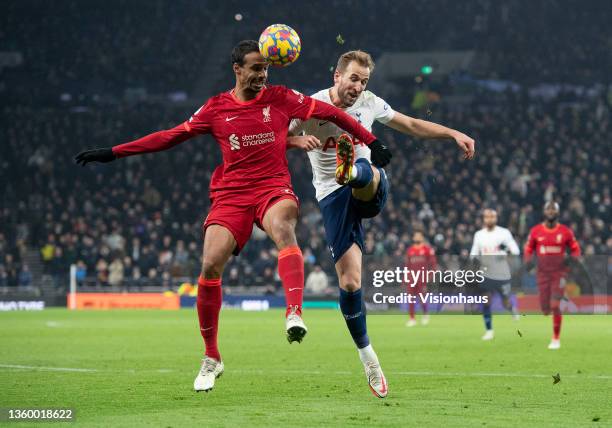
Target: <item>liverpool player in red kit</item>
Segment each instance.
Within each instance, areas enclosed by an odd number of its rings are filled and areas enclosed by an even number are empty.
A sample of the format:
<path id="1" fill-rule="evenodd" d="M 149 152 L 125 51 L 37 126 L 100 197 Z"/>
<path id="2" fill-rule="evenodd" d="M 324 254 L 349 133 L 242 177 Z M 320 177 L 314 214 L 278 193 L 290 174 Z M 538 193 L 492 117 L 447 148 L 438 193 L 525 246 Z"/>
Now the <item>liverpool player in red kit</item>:
<path id="1" fill-rule="evenodd" d="M 579 245 L 571 229 L 562 224 L 558 223 L 559 207 L 556 202 L 547 202 L 544 207 L 545 222 L 532 227 L 525 248 L 524 256 L 527 263 L 531 262 L 535 254 L 537 261 L 537 280 L 541 309 L 546 316 L 552 312 L 553 318 L 553 339 L 547 348 L 555 350 L 560 348 L 560 334 L 562 319 L 560 308 L 560 302 L 564 294 L 564 278 L 568 271 L 566 250 L 569 250 L 571 257 L 578 257 L 581 253 Z"/>
<path id="2" fill-rule="evenodd" d="M 424 276 L 428 271 L 437 269 L 437 262 L 434 249 L 425 243 L 423 232 L 417 231 L 413 235 L 413 245 L 409 247 L 406 253 L 406 266 L 413 271 L 422 271 Z M 426 278 L 423 277 L 417 284 L 407 284 L 409 294 L 418 298 L 419 293 L 426 293 L 426 289 L 427 285 Z M 416 325 L 415 312 L 415 303 L 409 302 L 409 319 L 407 323 L 407 327 L 412 327 Z M 423 317 L 421 321 L 422 325 L 427 325 L 429 321 L 428 306 L 426 302 L 421 302 L 423 313 Z"/>
<path id="3" fill-rule="evenodd" d="M 216 168 L 211 178 L 209 195 L 212 204 L 203 226 L 204 234 L 203 265 L 198 284 L 197 308 L 201 333 L 205 343 L 205 354 L 200 371 L 193 384 L 196 391 L 209 391 L 224 370 L 217 344 L 218 321 L 222 300 L 221 282 L 224 266 L 232 254 L 238 254 L 250 237 L 253 223 L 264 230 L 278 247 L 278 271 L 287 298 L 286 331 L 289 342 L 302 340 L 307 331 L 301 317 L 304 280 L 304 264 L 302 254 L 296 240 L 295 231 L 298 215 L 298 200 L 293 191 L 286 157 L 287 133 L 291 119 L 307 120 L 312 117 L 333 122 L 356 136 L 378 151 L 386 165 L 392 156 L 388 149 L 354 119 L 340 109 L 280 86 L 266 86 L 268 64 L 261 55 L 256 41 L 248 40 L 239 43 L 232 51 L 232 64 L 236 80 L 234 89 L 211 98 L 185 122 L 171 129 L 160 131 L 131 142 L 108 148 L 88 150 L 78 154 L 75 161 L 84 165 L 91 161 L 106 162 L 127 156 L 165 150 L 200 134 L 212 134 L 221 149 L 224 163 Z"/>

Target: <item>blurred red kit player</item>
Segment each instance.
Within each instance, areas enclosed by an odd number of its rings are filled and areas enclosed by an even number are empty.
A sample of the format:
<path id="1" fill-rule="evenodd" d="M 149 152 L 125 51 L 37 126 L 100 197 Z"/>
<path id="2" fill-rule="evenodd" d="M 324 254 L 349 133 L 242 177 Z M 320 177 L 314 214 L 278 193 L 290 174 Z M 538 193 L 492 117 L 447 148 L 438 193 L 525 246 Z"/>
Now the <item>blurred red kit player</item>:
<path id="1" fill-rule="evenodd" d="M 406 253 L 406 267 L 412 271 L 423 271 L 422 275 L 426 275 L 426 271 L 432 271 L 437 269 L 437 262 L 434 249 L 425 243 L 425 239 L 422 232 L 418 231 L 413 233 L 413 245 L 409 247 Z M 425 293 L 427 289 L 426 277 L 424 276 L 417 284 L 407 284 L 408 293 L 413 296 L 417 296 L 421 293 Z M 410 318 L 407 324 L 410 327 L 416 325 L 415 314 L 415 303 L 409 302 L 409 314 Z M 421 302 L 423 313 L 422 324 L 426 325 L 429 321 L 428 306 L 426 302 Z"/>
<path id="2" fill-rule="evenodd" d="M 579 257 L 581 253 L 580 247 L 571 229 L 563 224 L 558 223 L 559 205 L 554 202 L 548 202 L 544 207 L 545 222 L 532 227 L 525 247 L 524 256 L 526 263 L 532 262 L 535 254 L 537 261 L 537 272 L 536 276 L 541 308 L 544 314 L 547 315 L 552 312 L 553 316 L 553 338 L 548 349 L 558 349 L 560 345 L 560 334 L 562 318 L 560 307 L 560 302 L 564 295 L 564 278 L 569 271 L 566 259 L 568 249 L 571 257 Z"/>

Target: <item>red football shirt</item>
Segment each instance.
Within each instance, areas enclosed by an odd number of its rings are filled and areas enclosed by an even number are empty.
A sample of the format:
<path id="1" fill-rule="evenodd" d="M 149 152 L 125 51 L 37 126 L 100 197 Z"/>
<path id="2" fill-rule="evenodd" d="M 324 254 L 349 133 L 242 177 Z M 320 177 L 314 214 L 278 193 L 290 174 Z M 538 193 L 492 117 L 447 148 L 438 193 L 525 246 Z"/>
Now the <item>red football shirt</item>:
<path id="1" fill-rule="evenodd" d="M 579 257 L 581 253 L 580 247 L 571 229 L 562 224 L 558 224 L 552 229 L 547 227 L 543 224 L 538 224 L 531 229 L 524 251 L 525 259 L 528 262 L 535 254 L 538 259 L 538 270 L 548 272 L 557 271 L 561 273 L 567 270 L 564 260 L 566 253 L 568 249 L 573 257 Z"/>
<path id="2" fill-rule="evenodd" d="M 320 102 L 283 86 L 267 86 L 252 100 L 244 102 L 236 98 L 232 91 L 223 93 L 213 97 L 186 122 L 171 129 L 154 133 L 129 143 L 113 147 L 113 152 L 118 158 L 135 154 L 165 150 L 199 134 L 212 134 L 222 151 L 223 163 L 217 167 L 211 179 L 210 188 L 211 192 L 233 190 L 242 190 L 247 191 L 255 186 L 291 184 L 286 154 L 288 128 L 291 119 L 307 120 L 311 117 L 330 120 L 368 144 L 375 140 L 375 137 L 350 116 L 341 110 L 326 103 Z"/>
<path id="3" fill-rule="evenodd" d="M 413 245 L 409 247 L 406 253 L 406 266 L 410 269 L 415 271 L 420 269 L 431 270 L 435 270 L 437 267 L 437 263 L 434 249 L 426 244 L 422 244 L 418 245 Z"/>

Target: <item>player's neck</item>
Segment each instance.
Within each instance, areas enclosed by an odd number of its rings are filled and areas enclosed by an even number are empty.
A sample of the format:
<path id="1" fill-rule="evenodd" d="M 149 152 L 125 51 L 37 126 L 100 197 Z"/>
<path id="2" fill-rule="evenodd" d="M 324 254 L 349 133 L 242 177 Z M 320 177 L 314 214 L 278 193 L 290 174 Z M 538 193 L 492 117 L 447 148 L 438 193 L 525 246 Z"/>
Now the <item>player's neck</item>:
<path id="1" fill-rule="evenodd" d="M 233 92 L 235 98 L 243 102 L 250 101 L 254 99 L 258 96 L 260 92 L 253 91 L 253 90 L 247 87 L 242 87 L 237 83 L 235 87 L 232 92 Z"/>
<path id="2" fill-rule="evenodd" d="M 547 220 L 544 223 L 545 227 L 549 229 L 553 229 L 557 227 L 558 223 L 557 219 L 551 222 Z"/>
<path id="3" fill-rule="evenodd" d="M 342 101 L 338 95 L 337 89 L 334 85 L 334 87 L 330 88 L 329 93 L 330 99 L 333 105 L 337 107 L 342 109 L 346 109 L 347 107 L 343 105 Z"/>
<path id="4" fill-rule="evenodd" d="M 496 225 L 492 225 L 494 226 L 486 226 L 486 229 L 489 231 L 493 231 L 495 229 Z"/>

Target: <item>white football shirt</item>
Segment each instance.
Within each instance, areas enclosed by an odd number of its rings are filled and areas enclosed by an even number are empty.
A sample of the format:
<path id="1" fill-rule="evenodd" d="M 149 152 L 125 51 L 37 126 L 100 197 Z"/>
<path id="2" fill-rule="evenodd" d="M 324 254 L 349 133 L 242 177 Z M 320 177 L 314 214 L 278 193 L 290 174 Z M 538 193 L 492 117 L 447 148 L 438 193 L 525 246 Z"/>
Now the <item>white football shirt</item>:
<path id="1" fill-rule="evenodd" d="M 290 126 L 290 131 L 296 135 L 302 133 L 315 136 L 322 142 L 322 147 L 308 152 L 313 174 L 313 184 L 316 190 L 316 198 L 320 201 L 340 187 L 335 180 L 336 158 L 336 140 L 344 131 L 331 122 L 317 119 L 311 119 L 305 122 L 293 120 Z M 344 110 L 365 128 L 371 131 L 374 120 L 384 124 L 391 120 L 395 113 L 386 102 L 369 91 L 363 91 L 353 106 Z M 362 142 L 355 140 L 355 159 L 364 158 L 370 160 L 370 149 Z M 312 98 L 331 104 L 330 89 L 326 89 L 313 94 Z"/>
<path id="2" fill-rule="evenodd" d="M 503 227 L 496 226 L 491 230 L 484 228 L 476 232 L 474 236 L 473 243 L 470 253 L 471 256 L 480 256 L 481 268 L 484 272 L 484 277 L 496 280 L 511 280 L 511 274 L 506 254 L 519 255 L 520 251 L 517 244 L 509 230 Z M 506 246 L 507 251 L 500 250 L 502 244 Z"/>

